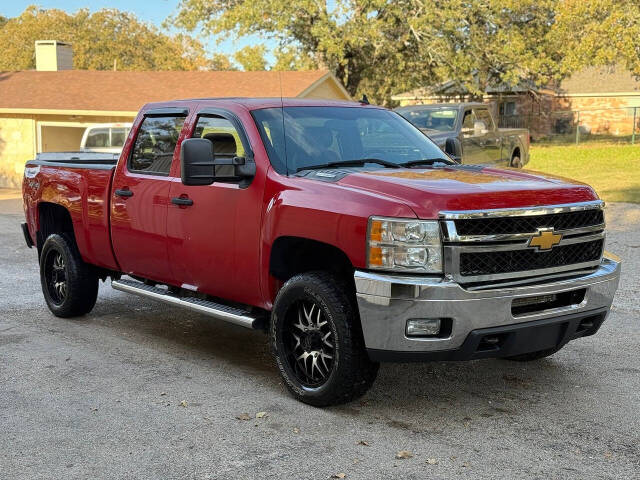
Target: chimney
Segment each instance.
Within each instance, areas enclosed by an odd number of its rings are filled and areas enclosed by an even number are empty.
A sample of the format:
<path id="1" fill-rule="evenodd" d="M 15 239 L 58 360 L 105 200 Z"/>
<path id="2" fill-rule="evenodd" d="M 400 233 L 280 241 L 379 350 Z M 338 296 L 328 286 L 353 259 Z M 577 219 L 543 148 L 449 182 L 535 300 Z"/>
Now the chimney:
<path id="1" fill-rule="evenodd" d="M 48 71 L 71 70 L 73 67 L 73 53 L 71 44 L 53 40 L 40 40 L 35 42 L 36 62 L 36 71 Z"/>

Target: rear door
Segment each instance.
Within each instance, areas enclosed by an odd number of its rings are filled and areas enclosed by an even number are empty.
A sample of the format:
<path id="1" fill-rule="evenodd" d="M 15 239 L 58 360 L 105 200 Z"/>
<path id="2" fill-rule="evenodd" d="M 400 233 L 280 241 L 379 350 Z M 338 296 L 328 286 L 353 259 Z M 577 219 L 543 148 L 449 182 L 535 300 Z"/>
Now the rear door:
<path id="1" fill-rule="evenodd" d="M 177 156 L 176 146 L 188 112 L 181 109 L 164 109 L 147 111 L 139 127 L 132 147 L 122 155 L 127 155 L 127 161 L 119 164 L 113 181 L 111 217 L 111 230 L 114 253 L 123 272 L 162 282 L 171 283 L 173 278 L 169 266 L 167 248 L 167 211 L 171 181 L 169 175 L 173 161 Z"/>

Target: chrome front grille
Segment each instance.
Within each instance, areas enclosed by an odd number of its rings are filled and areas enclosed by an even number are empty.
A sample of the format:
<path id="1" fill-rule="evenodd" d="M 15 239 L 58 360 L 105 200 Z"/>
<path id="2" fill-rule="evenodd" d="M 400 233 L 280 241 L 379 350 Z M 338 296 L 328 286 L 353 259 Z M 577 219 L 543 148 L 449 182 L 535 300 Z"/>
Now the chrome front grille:
<path id="1" fill-rule="evenodd" d="M 599 201 L 544 207 L 476 211 L 442 212 L 444 244 L 444 261 L 445 275 L 461 283 L 479 283 L 507 279 L 522 278 L 595 269 L 600 263 L 604 247 L 604 224 L 603 203 Z M 529 247 L 530 240 L 544 232 L 551 232 L 557 239 L 549 249 Z"/>

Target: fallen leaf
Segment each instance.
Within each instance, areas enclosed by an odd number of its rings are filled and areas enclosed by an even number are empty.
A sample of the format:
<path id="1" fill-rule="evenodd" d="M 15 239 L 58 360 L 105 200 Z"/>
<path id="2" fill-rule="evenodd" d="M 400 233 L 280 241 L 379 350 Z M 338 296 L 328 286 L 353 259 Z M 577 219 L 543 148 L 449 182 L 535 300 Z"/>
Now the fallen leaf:
<path id="1" fill-rule="evenodd" d="M 438 463 L 437 459 L 433 458 L 428 458 L 430 459 L 427 459 L 426 463 L 430 465 L 434 465 L 438 464 Z"/>
<path id="2" fill-rule="evenodd" d="M 180 403 L 180 406 L 185 407 L 187 407 L 187 403 L 186 400 L 182 400 Z"/>
<path id="3" fill-rule="evenodd" d="M 238 415 L 235 418 L 239 420 L 247 421 L 251 419 L 251 418 L 248 413 L 242 413 Z"/>
<path id="4" fill-rule="evenodd" d="M 408 459 L 413 457 L 413 455 L 410 451 L 404 450 L 402 450 L 396 453 L 396 459 Z"/>
<path id="5" fill-rule="evenodd" d="M 259 419 L 264 417 L 268 416 L 267 412 L 261 411 L 263 412 L 257 412 L 255 416 L 255 418 Z"/>
<path id="6" fill-rule="evenodd" d="M 161 391 L 160 396 L 165 396 L 168 394 L 166 392 L 162 392 Z"/>
<path id="7" fill-rule="evenodd" d="M 346 475 L 345 473 L 339 473 L 332 475 L 331 478 L 342 479 L 343 479 L 347 476 Z"/>
<path id="8" fill-rule="evenodd" d="M 299 428 L 295 427 L 294 429 L 293 427 L 293 433 L 298 434 L 300 432 Z"/>
<path id="9" fill-rule="evenodd" d="M 367 442 L 363 440 L 361 440 L 356 444 L 364 446 L 369 446 L 371 445 Z"/>

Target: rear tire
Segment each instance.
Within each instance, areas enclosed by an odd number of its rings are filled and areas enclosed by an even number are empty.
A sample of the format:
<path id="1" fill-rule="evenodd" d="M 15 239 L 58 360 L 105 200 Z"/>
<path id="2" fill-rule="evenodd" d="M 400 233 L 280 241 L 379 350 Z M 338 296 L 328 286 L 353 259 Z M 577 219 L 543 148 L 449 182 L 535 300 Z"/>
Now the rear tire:
<path id="1" fill-rule="evenodd" d="M 507 360 L 522 362 L 535 361 L 552 355 L 559 351 L 563 347 L 553 347 L 553 348 L 542 350 L 535 352 L 507 357 L 503 357 Z"/>
<path id="2" fill-rule="evenodd" d="M 43 246 L 40 257 L 40 274 L 43 293 L 48 307 L 54 315 L 65 318 L 83 315 L 90 312 L 96 303 L 98 291 L 98 277 L 89 265 L 84 262 L 81 257 L 74 240 L 69 234 L 52 234 L 46 240 Z"/>
<path id="3" fill-rule="evenodd" d="M 275 300 L 270 327 L 270 338 L 276 363 L 285 384 L 296 399 L 308 404 L 321 407 L 349 402 L 362 395 L 368 390 L 377 376 L 378 364 L 369 360 L 365 348 L 354 299 L 347 293 L 347 288 L 336 277 L 324 272 L 311 272 L 292 277 L 280 290 Z"/>

